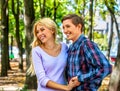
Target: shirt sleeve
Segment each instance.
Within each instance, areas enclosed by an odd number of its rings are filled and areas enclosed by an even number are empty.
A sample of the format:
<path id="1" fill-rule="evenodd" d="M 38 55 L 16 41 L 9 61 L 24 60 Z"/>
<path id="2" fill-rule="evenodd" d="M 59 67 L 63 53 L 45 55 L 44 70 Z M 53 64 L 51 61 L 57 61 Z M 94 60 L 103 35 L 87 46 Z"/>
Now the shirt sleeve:
<path id="1" fill-rule="evenodd" d="M 42 57 L 41 57 L 40 53 L 36 52 L 38 51 L 34 49 L 32 51 L 32 58 L 35 72 L 38 80 L 41 86 L 46 87 L 47 82 L 50 80 L 46 75 L 45 72 L 42 61 Z"/>
<path id="2" fill-rule="evenodd" d="M 84 53 L 85 57 L 85 59 L 87 63 L 86 65 L 89 65 L 89 69 L 88 73 L 83 74 L 82 72 L 79 72 L 78 79 L 80 82 L 90 81 L 92 80 L 93 82 L 93 80 L 99 83 L 100 82 L 101 82 L 103 78 L 104 78 L 109 74 L 111 73 L 112 69 L 112 67 L 107 59 L 100 50 L 96 44 L 90 41 L 86 41 L 88 42 L 84 43 L 83 48 Z"/>

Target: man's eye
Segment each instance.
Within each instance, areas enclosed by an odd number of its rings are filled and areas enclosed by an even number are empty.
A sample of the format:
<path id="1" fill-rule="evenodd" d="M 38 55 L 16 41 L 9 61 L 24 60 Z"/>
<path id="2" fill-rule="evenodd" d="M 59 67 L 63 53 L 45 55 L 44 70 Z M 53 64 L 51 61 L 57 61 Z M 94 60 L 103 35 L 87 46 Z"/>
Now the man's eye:
<path id="1" fill-rule="evenodd" d="M 63 26 L 62 28 L 64 29 L 66 27 Z"/>
<path id="2" fill-rule="evenodd" d="M 65 26 L 68 28 L 71 26 L 67 25 Z"/>

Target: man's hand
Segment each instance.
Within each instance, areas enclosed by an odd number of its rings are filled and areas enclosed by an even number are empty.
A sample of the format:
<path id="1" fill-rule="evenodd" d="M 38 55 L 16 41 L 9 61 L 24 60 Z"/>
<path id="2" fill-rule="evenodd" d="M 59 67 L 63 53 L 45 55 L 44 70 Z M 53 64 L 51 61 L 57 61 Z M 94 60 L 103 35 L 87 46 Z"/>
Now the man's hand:
<path id="1" fill-rule="evenodd" d="M 72 77 L 70 81 L 72 81 L 75 86 L 75 87 L 80 85 L 80 81 L 79 83 L 78 78 L 76 75 L 76 77 Z"/>
<path id="2" fill-rule="evenodd" d="M 69 91 L 73 89 L 75 87 L 80 85 L 80 81 L 79 83 L 78 78 L 77 76 L 72 78 L 71 79 L 69 82 L 68 87 L 67 85 L 68 89 L 67 91 Z"/>

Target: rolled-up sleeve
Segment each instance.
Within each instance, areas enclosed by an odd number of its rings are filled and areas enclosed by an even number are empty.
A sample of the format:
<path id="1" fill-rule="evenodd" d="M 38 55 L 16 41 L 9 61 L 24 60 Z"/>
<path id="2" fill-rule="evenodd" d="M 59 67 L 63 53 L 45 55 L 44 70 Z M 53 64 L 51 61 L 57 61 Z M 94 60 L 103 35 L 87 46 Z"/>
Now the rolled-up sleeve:
<path id="1" fill-rule="evenodd" d="M 44 67 L 42 62 L 42 58 L 40 54 L 41 53 L 36 52 L 38 51 L 34 49 L 32 49 L 32 59 L 34 67 L 35 72 L 37 77 L 37 79 L 39 82 L 41 86 L 46 87 L 47 82 L 50 80 L 46 75 L 45 72 Z"/>

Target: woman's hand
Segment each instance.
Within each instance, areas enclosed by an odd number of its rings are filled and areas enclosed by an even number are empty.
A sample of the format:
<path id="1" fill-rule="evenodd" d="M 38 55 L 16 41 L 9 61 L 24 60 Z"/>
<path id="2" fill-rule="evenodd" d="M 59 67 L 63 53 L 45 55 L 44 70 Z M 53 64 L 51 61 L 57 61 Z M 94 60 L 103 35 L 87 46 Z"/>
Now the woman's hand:
<path id="1" fill-rule="evenodd" d="M 67 91 L 71 91 L 74 87 L 76 87 L 74 83 L 73 84 L 72 80 L 70 80 L 68 85 L 67 86 Z"/>

